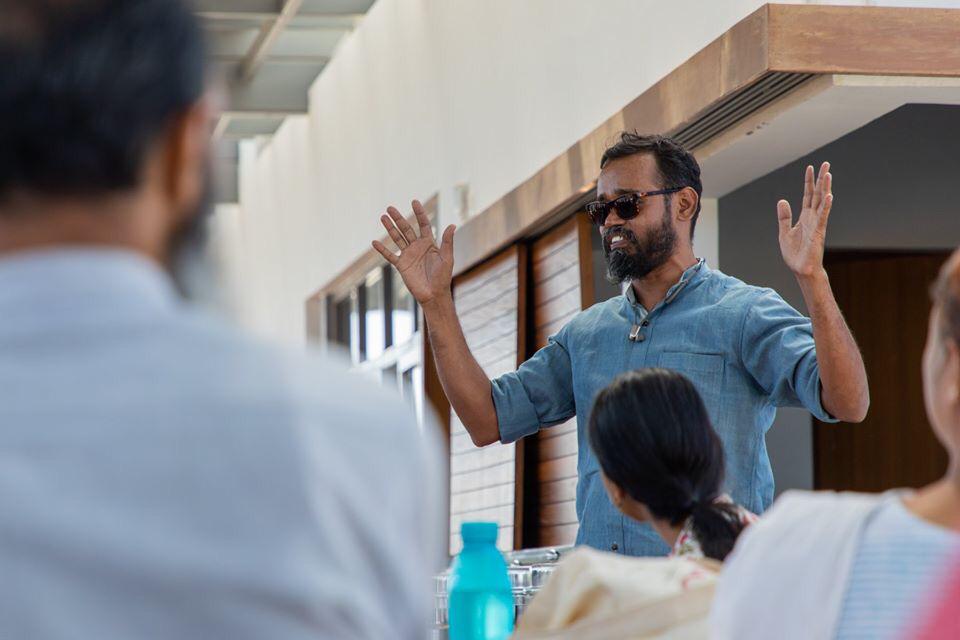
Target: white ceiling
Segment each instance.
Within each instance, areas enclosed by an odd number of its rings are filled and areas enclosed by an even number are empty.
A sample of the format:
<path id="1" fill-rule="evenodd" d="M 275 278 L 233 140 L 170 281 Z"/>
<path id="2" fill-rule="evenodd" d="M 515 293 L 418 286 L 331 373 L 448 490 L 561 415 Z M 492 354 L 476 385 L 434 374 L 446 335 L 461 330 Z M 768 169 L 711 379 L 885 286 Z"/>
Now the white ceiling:
<path id="1" fill-rule="evenodd" d="M 704 197 L 718 198 L 831 142 L 906 104 L 933 104 L 960 105 L 960 78 L 879 76 L 824 75 L 815 78 L 741 122 L 696 150 L 695 154 L 702 167 Z"/>
<path id="2" fill-rule="evenodd" d="M 237 144 L 241 139 L 274 134 L 286 116 L 307 113 L 309 87 L 332 58 L 341 39 L 356 27 L 375 0 L 191 0 L 196 12 L 202 19 L 209 36 L 211 53 L 219 79 L 227 92 L 227 104 L 216 129 L 217 202 L 232 202 L 237 200 L 236 170 Z"/>

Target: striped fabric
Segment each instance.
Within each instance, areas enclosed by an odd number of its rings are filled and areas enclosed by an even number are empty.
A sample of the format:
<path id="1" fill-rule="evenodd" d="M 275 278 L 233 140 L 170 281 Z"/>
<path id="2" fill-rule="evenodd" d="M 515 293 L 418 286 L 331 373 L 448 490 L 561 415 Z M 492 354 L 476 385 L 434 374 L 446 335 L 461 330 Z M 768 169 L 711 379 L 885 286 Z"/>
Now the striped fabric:
<path id="1" fill-rule="evenodd" d="M 902 638 L 907 629 L 916 628 L 918 616 L 935 600 L 949 562 L 960 549 L 960 534 L 929 523 L 910 513 L 900 500 L 892 500 L 877 511 L 864 530 L 862 542 L 854 560 L 837 634 L 838 640 Z"/>

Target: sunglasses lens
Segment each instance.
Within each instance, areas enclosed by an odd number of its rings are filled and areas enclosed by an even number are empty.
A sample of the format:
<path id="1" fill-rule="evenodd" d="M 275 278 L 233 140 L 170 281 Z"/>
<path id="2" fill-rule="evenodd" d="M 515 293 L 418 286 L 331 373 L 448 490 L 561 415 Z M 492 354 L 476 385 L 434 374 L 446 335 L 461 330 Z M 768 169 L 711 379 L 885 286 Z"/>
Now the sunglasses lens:
<path id="1" fill-rule="evenodd" d="M 629 220 L 637 216 L 639 211 L 639 207 L 641 203 L 641 199 L 637 196 L 627 196 L 619 199 L 612 203 L 616 206 L 617 214 L 622 220 Z"/>
<path id="2" fill-rule="evenodd" d="M 603 225 L 607 216 L 609 206 L 607 203 L 596 202 L 586 205 L 586 212 L 592 223 L 599 227 Z"/>

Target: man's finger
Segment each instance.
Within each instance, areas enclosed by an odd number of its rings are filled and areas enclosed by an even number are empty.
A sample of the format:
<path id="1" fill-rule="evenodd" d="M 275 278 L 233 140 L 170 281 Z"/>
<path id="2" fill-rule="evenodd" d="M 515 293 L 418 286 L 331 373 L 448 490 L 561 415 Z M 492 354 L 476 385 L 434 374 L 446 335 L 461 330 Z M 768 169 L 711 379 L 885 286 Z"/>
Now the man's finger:
<path id="1" fill-rule="evenodd" d="M 822 183 L 823 179 L 829 172 L 830 167 L 830 163 L 825 161 L 821 165 L 818 172 L 816 183 L 816 187 L 822 187 Z"/>
<path id="2" fill-rule="evenodd" d="M 425 210 L 419 200 L 413 200 L 412 204 L 412 208 L 418 222 L 420 233 L 420 237 L 424 237 L 434 239 L 433 229 Z"/>
<path id="3" fill-rule="evenodd" d="M 456 227 L 454 225 L 450 225 L 443 231 L 440 249 L 441 256 L 445 261 L 452 262 L 453 260 L 453 241 Z"/>
<path id="4" fill-rule="evenodd" d="M 381 216 L 381 222 L 390 237 L 401 251 L 409 245 L 403 236 L 396 227 L 391 217 L 385 214 Z"/>
<path id="5" fill-rule="evenodd" d="M 387 212 L 389 214 L 397 228 L 407 242 L 407 244 L 411 244 L 417 240 L 417 236 L 414 230 L 399 211 L 394 207 L 388 207 Z"/>
<path id="6" fill-rule="evenodd" d="M 825 180 L 825 176 L 828 175 L 830 165 L 829 162 L 824 162 L 819 169 L 814 186 L 812 201 L 810 205 L 814 210 L 818 210 L 822 202 L 823 197 L 825 194 L 824 188 Z"/>
<path id="7" fill-rule="evenodd" d="M 789 202 L 785 200 L 780 200 L 777 204 L 777 209 L 779 228 L 779 232 L 781 236 L 789 232 L 792 227 L 792 211 Z"/>
<path id="8" fill-rule="evenodd" d="M 822 172 L 818 177 L 815 195 L 812 205 L 813 212 L 814 211 L 818 217 L 822 209 L 825 196 L 830 192 L 831 175 L 821 167 Z M 828 166 L 825 162 L 824 167 Z"/>
<path id="9" fill-rule="evenodd" d="M 817 225 L 820 231 L 825 231 L 832 206 L 833 200 L 833 194 L 827 194 L 823 200 L 823 204 L 820 211 L 820 216 L 818 220 Z"/>
<path id="10" fill-rule="evenodd" d="M 381 242 L 377 241 L 373 241 L 372 244 L 373 248 L 379 252 L 390 264 L 395 266 L 400 258 L 384 246 Z"/>
<path id="11" fill-rule="evenodd" d="M 814 173 L 812 165 L 808 165 L 805 170 L 804 183 L 804 189 L 802 205 L 802 209 L 806 209 L 811 206 L 814 189 Z"/>
<path id="12" fill-rule="evenodd" d="M 817 227 L 822 231 L 826 230 L 827 223 L 832 205 L 833 200 L 832 189 L 832 173 L 826 172 L 822 179 L 822 192 L 824 193 L 818 213 Z"/>

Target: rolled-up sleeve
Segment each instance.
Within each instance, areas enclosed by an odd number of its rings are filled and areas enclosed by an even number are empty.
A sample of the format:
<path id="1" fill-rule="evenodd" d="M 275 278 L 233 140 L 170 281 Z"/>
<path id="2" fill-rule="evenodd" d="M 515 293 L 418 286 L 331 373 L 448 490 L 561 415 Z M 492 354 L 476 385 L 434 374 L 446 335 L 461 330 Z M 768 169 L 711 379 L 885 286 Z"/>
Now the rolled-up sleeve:
<path id="1" fill-rule="evenodd" d="M 547 345 L 538 351 L 515 371 L 492 380 L 492 395 L 496 410 L 501 441 L 507 443 L 535 433 L 541 428 L 564 422 L 575 414 L 575 406 L 570 358 L 563 341 L 564 330 L 557 336 L 550 338 Z"/>
<path id="2" fill-rule="evenodd" d="M 811 320 L 797 311 L 772 290 L 765 289 L 753 298 L 745 316 L 741 339 L 741 357 L 745 367 L 776 407 L 804 407 L 820 420 L 826 422 L 837 422 L 822 406 L 819 370 Z"/>

